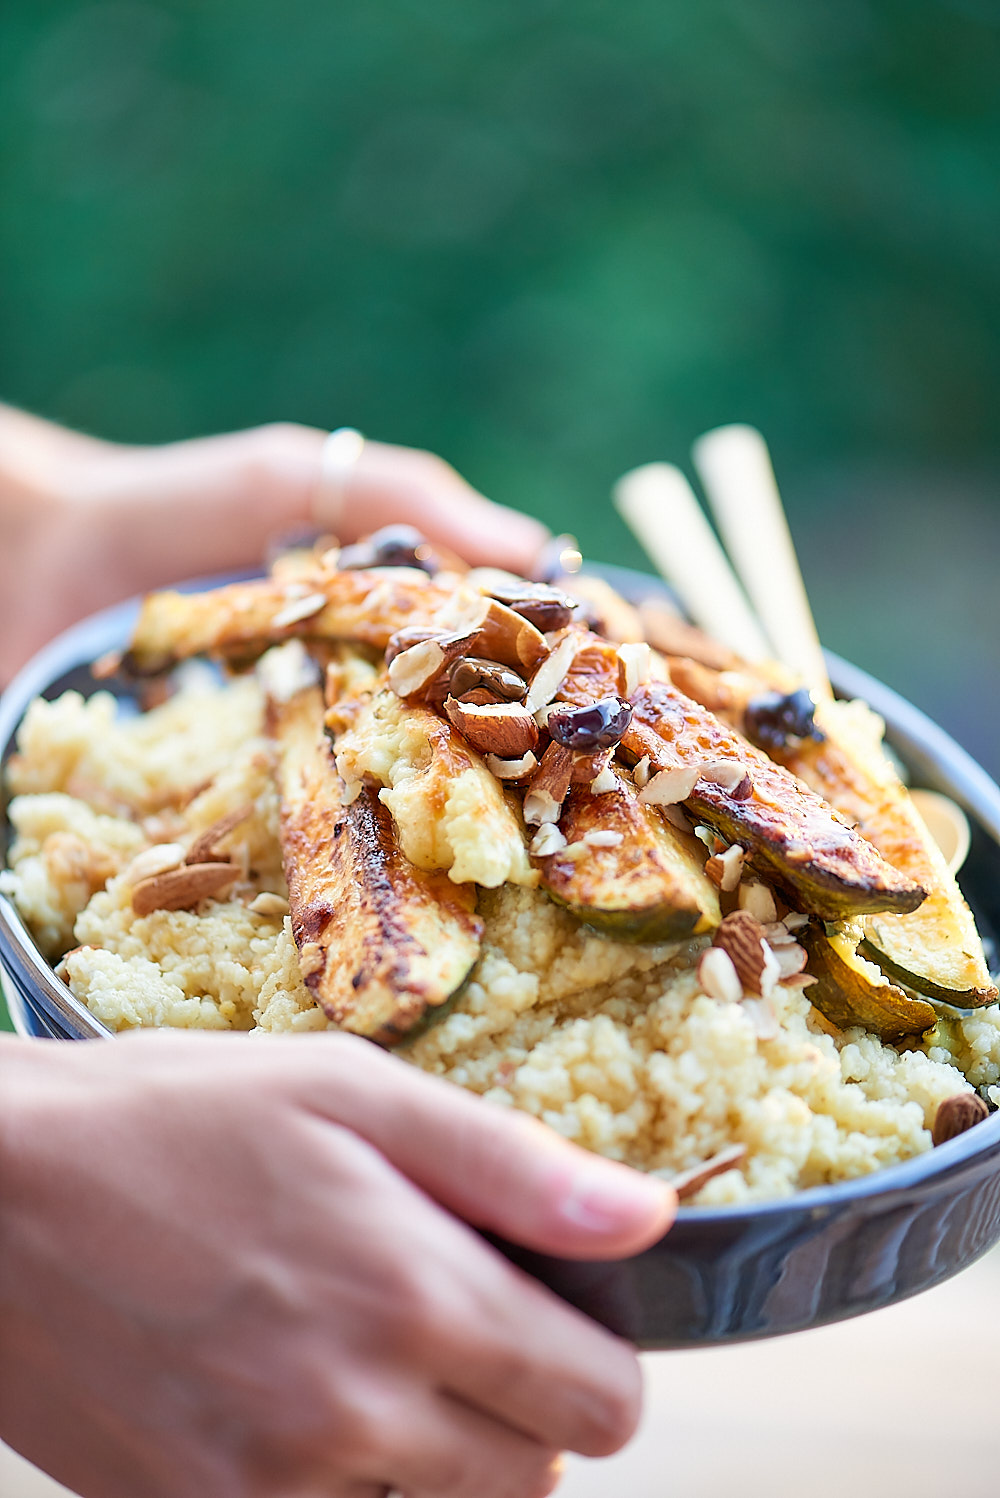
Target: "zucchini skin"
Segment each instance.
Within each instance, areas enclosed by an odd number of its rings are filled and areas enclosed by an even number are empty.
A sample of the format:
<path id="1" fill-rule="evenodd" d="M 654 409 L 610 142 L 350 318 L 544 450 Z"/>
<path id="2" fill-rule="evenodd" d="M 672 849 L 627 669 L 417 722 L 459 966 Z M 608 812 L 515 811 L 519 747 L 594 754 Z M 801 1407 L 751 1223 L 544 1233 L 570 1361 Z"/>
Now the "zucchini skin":
<path id="1" fill-rule="evenodd" d="M 439 582 L 405 567 L 364 571 L 322 569 L 302 579 L 300 584 L 327 601 L 315 614 L 292 624 L 276 624 L 291 602 L 286 583 L 273 578 L 237 583 L 201 593 L 155 592 L 145 597 L 123 665 L 131 674 L 140 676 L 160 673 L 193 656 L 206 654 L 249 663 L 271 646 L 294 636 L 322 640 L 351 640 L 383 649 L 396 629 L 427 622 L 454 596 L 456 579 Z"/>
<path id="2" fill-rule="evenodd" d="M 889 864 L 921 885 L 928 894 L 915 914 L 876 914 L 865 918 L 866 939 L 859 949 L 899 983 L 960 1008 L 981 1007 L 997 1001 L 997 987 L 990 975 L 974 920 L 958 885 L 895 770 L 870 732 L 856 728 L 849 703 L 819 703 L 815 720 L 825 735 L 825 742 L 804 741 L 771 751 L 771 758 L 786 767 L 855 824 L 858 833 L 876 847 Z M 739 673 L 716 671 L 690 660 L 670 661 L 671 672 L 684 691 L 736 728 L 741 728 L 746 707 L 752 697 L 779 684 L 757 674 L 758 667 L 741 666 Z"/>
<path id="3" fill-rule="evenodd" d="M 866 739 L 835 704 L 820 720 L 827 737 L 822 744 L 803 744 L 787 754 L 793 768 L 858 825 L 858 829 L 892 865 L 924 886 L 928 896 L 915 914 L 871 914 L 864 919 L 863 953 L 894 980 L 934 998 L 962 1007 L 981 1007 L 997 1001 L 997 988 L 991 979 L 974 919 L 957 883 L 899 777 L 872 740 Z"/>
<path id="4" fill-rule="evenodd" d="M 704 873 L 701 845 L 667 825 L 655 809 L 641 805 L 630 779 L 617 769 L 618 788 L 595 796 L 586 785 L 573 786 L 564 803 L 559 825 L 568 843 L 581 842 L 588 831 L 618 832 L 622 840 L 618 846 L 590 848 L 577 862 L 556 854 L 533 860 L 542 872 L 542 886 L 551 899 L 603 935 L 630 942 L 651 943 L 683 939 L 718 926 L 721 916 L 717 892 Z"/>
<path id="5" fill-rule="evenodd" d="M 418 870 L 402 855 L 390 813 L 379 801 L 377 788 L 366 783 L 350 805 L 342 805 L 339 780 L 324 729 L 324 708 L 319 688 L 310 688 L 288 703 L 269 705 L 269 722 L 278 746 L 282 844 L 293 927 L 304 983 L 336 1025 L 390 1047 L 406 1037 L 425 1016 L 458 995 L 478 959 L 483 925 L 475 911 L 475 888 L 453 885 L 444 874 Z"/>
<path id="6" fill-rule="evenodd" d="M 757 872 L 786 892 L 793 907 L 830 921 L 876 911 L 910 912 L 924 901 L 924 888 L 896 870 L 815 792 L 696 702 L 665 682 L 650 682 L 633 693 L 633 720 L 622 740 L 623 748 L 637 760 L 648 755 L 652 771 L 690 767 L 706 761 L 732 759 L 749 770 L 753 788 L 749 797 L 740 801 L 714 783 L 700 780 L 685 805 L 729 842 L 740 842 Z M 578 705 L 605 694 L 618 669 L 614 647 L 594 636 L 586 637 L 559 694 Z"/>
<path id="7" fill-rule="evenodd" d="M 808 972 L 818 980 L 807 991 L 810 1002 L 839 1029 L 861 1026 L 891 1043 L 909 1035 L 921 1035 L 934 1026 L 939 1016 L 927 1001 L 907 994 L 886 979 L 876 982 L 844 956 L 832 939 L 822 930 L 810 927 L 799 938 L 809 954 Z"/>

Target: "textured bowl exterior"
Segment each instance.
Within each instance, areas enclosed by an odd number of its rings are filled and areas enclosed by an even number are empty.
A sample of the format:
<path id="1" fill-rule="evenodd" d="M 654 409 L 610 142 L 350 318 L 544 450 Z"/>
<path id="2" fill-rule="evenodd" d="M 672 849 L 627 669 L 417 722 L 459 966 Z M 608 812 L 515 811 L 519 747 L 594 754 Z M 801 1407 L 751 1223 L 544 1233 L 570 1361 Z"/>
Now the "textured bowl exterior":
<path id="1" fill-rule="evenodd" d="M 670 1233 L 651 1249 L 625 1262 L 571 1263 L 500 1244 L 506 1255 L 572 1303 L 646 1349 L 693 1347 L 753 1339 L 813 1327 L 894 1303 L 939 1283 L 969 1265 L 1000 1239 L 1000 1113 L 973 1130 L 919 1158 L 858 1180 L 801 1192 L 787 1199 L 741 1208 L 682 1208 Z M 831 679 L 844 695 L 864 697 L 887 719 L 889 741 L 920 783 L 955 797 L 970 815 L 974 842 L 962 883 L 990 946 L 1000 926 L 1000 790 L 970 757 L 922 713 L 857 669 L 830 656 Z M 36 951 L 11 904 L 0 895 L 0 957 L 11 1016 L 22 1035 L 76 1039 L 107 1037 L 108 1033 L 72 996 Z M 72 686 L 87 695 L 95 689 L 88 663 L 125 642 L 136 608 L 130 603 L 96 616 L 64 634 L 31 663 L 0 700 L 0 754 L 7 755 L 26 705 L 36 695 L 54 696 Z"/>

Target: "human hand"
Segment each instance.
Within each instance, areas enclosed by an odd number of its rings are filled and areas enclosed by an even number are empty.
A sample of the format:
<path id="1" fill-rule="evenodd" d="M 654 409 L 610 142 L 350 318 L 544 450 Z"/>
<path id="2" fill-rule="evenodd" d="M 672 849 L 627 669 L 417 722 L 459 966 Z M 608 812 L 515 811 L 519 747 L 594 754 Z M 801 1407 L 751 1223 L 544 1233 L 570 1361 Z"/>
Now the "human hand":
<path id="1" fill-rule="evenodd" d="M 145 1032 L 103 1043 L 60 1047 L 7 1039 L 0 1047 L 0 1201 L 3 1205 L 0 1295 L 6 1302 L 0 1354 L 0 1435 L 85 1498 L 382 1498 L 393 1486 L 409 1498 L 540 1498 L 554 1487 L 559 1450 L 606 1455 L 627 1441 L 637 1421 L 641 1379 L 634 1351 L 511 1266 L 465 1222 L 540 1250 L 580 1258 L 613 1258 L 639 1251 L 666 1231 L 676 1202 L 669 1187 L 576 1149 L 527 1117 L 493 1107 L 349 1036 L 248 1037 Z"/>
<path id="2" fill-rule="evenodd" d="M 427 452 L 367 441 L 357 461 L 333 484 L 324 485 L 321 460 L 327 434 L 301 425 L 279 424 L 157 447 L 126 447 L 74 434 L 0 406 L 0 684 L 55 632 L 96 609 L 138 592 L 190 576 L 259 565 L 274 538 L 317 522 L 346 542 L 392 521 L 406 521 L 471 561 L 527 572 L 549 532 L 537 521 L 485 499 L 441 459 Z"/>

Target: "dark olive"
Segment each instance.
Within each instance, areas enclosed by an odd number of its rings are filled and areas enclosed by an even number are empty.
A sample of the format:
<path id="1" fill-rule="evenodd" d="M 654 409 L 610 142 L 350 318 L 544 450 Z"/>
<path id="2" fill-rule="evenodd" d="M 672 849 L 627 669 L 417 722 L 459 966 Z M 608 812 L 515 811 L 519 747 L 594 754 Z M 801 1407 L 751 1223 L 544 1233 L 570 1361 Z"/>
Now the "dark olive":
<path id="1" fill-rule="evenodd" d="M 542 632 L 563 628 L 571 621 L 577 608 L 576 600 L 556 589 L 543 584 L 524 583 L 520 589 L 512 582 L 510 586 L 499 586 L 490 590 L 489 596 L 495 599 L 526 619 Z"/>
<path id="2" fill-rule="evenodd" d="M 789 694 L 768 692 L 751 699 L 745 710 L 744 725 L 747 736 L 765 750 L 780 750 L 791 740 L 812 739 L 820 743 L 826 737 L 814 721 L 814 704 L 807 688 L 801 688 Z"/>
<path id="3" fill-rule="evenodd" d="M 546 726 L 551 738 L 556 742 L 573 750 L 588 751 L 611 748 L 617 744 L 630 725 L 633 710 L 630 703 L 614 695 L 582 708 L 556 707 L 548 715 Z"/>
<path id="4" fill-rule="evenodd" d="M 461 657 L 451 668 L 449 679 L 452 696 L 461 697 L 478 688 L 483 688 L 506 701 L 521 701 L 527 694 L 527 684 L 515 671 L 497 662 L 475 657 Z"/>
<path id="5" fill-rule="evenodd" d="M 413 567 L 427 572 L 432 575 L 440 569 L 426 539 L 413 527 L 403 524 L 385 526 L 358 543 L 343 548 L 339 553 L 338 566 L 341 570 L 356 570 L 374 567 Z"/>

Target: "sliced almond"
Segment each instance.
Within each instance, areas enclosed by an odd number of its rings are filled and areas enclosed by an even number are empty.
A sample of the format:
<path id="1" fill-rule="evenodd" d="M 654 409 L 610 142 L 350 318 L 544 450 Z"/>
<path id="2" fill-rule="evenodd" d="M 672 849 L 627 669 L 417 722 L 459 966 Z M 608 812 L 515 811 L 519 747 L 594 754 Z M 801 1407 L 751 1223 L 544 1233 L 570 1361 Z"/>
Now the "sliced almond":
<path id="1" fill-rule="evenodd" d="M 549 822 L 544 822 L 539 827 L 532 840 L 528 849 L 533 857 L 547 857 L 562 851 L 567 847 L 567 839 L 557 826 Z"/>
<path id="2" fill-rule="evenodd" d="M 538 761 L 534 753 L 530 751 L 518 759 L 503 759 L 492 753 L 486 755 L 486 766 L 496 778 L 508 781 L 516 781 L 527 778 L 537 767 Z"/>
<path id="3" fill-rule="evenodd" d="M 218 855 L 218 845 L 253 814 L 254 808 L 252 804 L 244 804 L 225 815 L 200 834 L 189 847 L 184 861 L 190 865 L 223 861 Z"/>
<path id="4" fill-rule="evenodd" d="M 258 894 L 247 906 L 248 910 L 256 914 L 267 917 L 282 917 L 290 913 L 289 901 L 284 897 L 276 893 L 264 891 Z"/>
<path id="5" fill-rule="evenodd" d="M 618 778 L 609 761 L 591 783 L 590 788 L 592 795 L 601 795 L 616 791 L 619 787 Z"/>
<path id="6" fill-rule="evenodd" d="M 203 899 L 216 898 L 233 885 L 239 876 L 239 871 L 228 863 L 202 863 L 193 865 L 184 865 L 143 880 L 134 887 L 132 893 L 132 909 L 137 916 L 146 916 L 157 910 L 191 909 Z"/>
<path id="7" fill-rule="evenodd" d="M 576 656 L 579 643 L 578 636 L 570 631 L 541 663 L 531 679 L 525 705 L 532 713 L 549 704 L 560 688 Z"/>
<path id="8" fill-rule="evenodd" d="M 385 663 L 388 667 L 396 657 L 416 645 L 432 640 L 440 642 L 448 637 L 446 630 L 414 626 L 398 629 L 389 639 L 385 652 Z"/>
<path id="9" fill-rule="evenodd" d="M 701 766 L 696 766 L 663 770 L 654 775 L 639 792 L 639 802 L 651 805 L 668 806 L 684 802 L 689 799 L 701 774 Z"/>
<path id="10" fill-rule="evenodd" d="M 741 883 L 738 896 L 739 907 L 754 917 L 762 926 L 777 920 L 777 908 L 773 896 L 767 886 L 757 881 Z"/>
<path id="11" fill-rule="evenodd" d="M 276 703 L 286 703 L 315 684 L 319 678 L 319 669 L 301 641 L 293 638 L 282 645 L 271 649 L 258 662 L 257 675 L 266 696 Z"/>
<path id="12" fill-rule="evenodd" d="M 783 947 L 788 947 L 796 945 L 795 937 L 782 920 L 767 923 L 764 927 L 765 937 L 772 949 L 777 950 Z"/>
<path id="13" fill-rule="evenodd" d="M 623 843 L 624 837 L 621 832 L 608 829 L 593 829 L 584 834 L 582 841 L 592 848 L 617 847 Z"/>
<path id="14" fill-rule="evenodd" d="M 794 933 L 804 928 L 809 923 L 809 917 L 806 913 L 792 911 L 786 914 L 782 919 L 787 930 Z"/>
<path id="15" fill-rule="evenodd" d="M 529 825 L 553 824 L 558 822 L 561 813 L 562 803 L 545 790 L 529 790 L 524 799 L 523 812 L 525 822 Z"/>
<path id="16" fill-rule="evenodd" d="M 650 757 L 646 754 L 635 765 L 633 771 L 633 780 L 636 787 L 641 790 L 648 784 L 650 777 Z"/>
<path id="17" fill-rule="evenodd" d="M 707 996 L 721 1002 L 738 1003 L 743 999 L 743 988 L 735 966 L 728 952 L 717 946 L 712 946 L 702 953 L 697 967 L 697 977 L 703 991 Z"/>
<path id="18" fill-rule="evenodd" d="M 521 703 L 510 702 L 479 704 L 448 697 L 444 704 L 445 714 L 471 747 L 481 753 L 494 755 L 500 759 L 521 759 L 537 747 L 539 732 L 532 715 Z"/>
<path id="19" fill-rule="evenodd" d="M 543 792 L 549 794 L 560 806 L 566 796 L 572 782 L 575 755 L 573 751 L 552 740 L 545 750 L 538 770 L 532 780 L 530 788 L 531 792 Z"/>
<path id="20" fill-rule="evenodd" d="M 315 616 L 327 605 L 327 598 L 323 593 L 313 592 L 303 597 L 293 598 L 271 620 L 272 628 L 282 629 L 304 621 Z"/>
<path id="21" fill-rule="evenodd" d="M 739 886 L 745 859 L 745 851 L 740 845 L 734 844 L 720 854 L 713 854 L 705 863 L 705 873 L 721 891 L 731 893 Z"/>
<path id="22" fill-rule="evenodd" d="M 803 972 L 807 964 L 808 956 L 806 949 L 796 943 L 789 945 L 784 945 L 771 949 L 779 971 L 778 982 L 784 982 L 788 979 Z"/>
<path id="23" fill-rule="evenodd" d="M 650 679 L 652 667 L 652 655 L 649 644 L 642 642 L 629 642 L 619 646 L 617 653 L 618 667 L 618 692 L 621 697 L 629 699 L 639 686 L 646 684 Z"/>
<path id="24" fill-rule="evenodd" d="M 413 645 L 395 655 L 388 667 L 388 683 L 393 692 L 402 699 L 411 698 L 426 690 L 447 664 L 445 651 L 439 639 L 430 638 Z"/>
<path id="25" fill-rule="evenodd" d="M 185 847 L 177 842 L 155 844 L 142 850 L 129 864 L 122 874 L 127 883 L 134 886 L 148 879 L 180 866 L 185 860 Z"/>
<path id="26" fill-rule="evenodd" d="M 681 1201 L 696 1195 L 707 1182 L 716 1176 L 734 1168 L 742 1163 L 748 1152 L 746 1144 L 735 1144 L 720 1152 L 706 1161 L 674 1176 L 669 1181 Z"/>
<path id="27" fill-rule="evenodd" d="M 692 834 L 692 824 L 678 805 L 662 805 L 657 809 L 663 819 L 678 830 L 686 834 Z"/>
<path id="28" fill-rule="evenodd" d="M 715 760 L 701 766 L 700 777 L 721 788 L 736 800 L 746 800 L 752 792 L 752 783 L 747 769 L 741 762 L 734 760 Z"/>
<path id="29" fill-rule="evenodd" d="M 591 752 L 574 751 L 574 757 L 572 771 L 572 784 L 591 784 L 609 765 L 613 750 L 607 749 Z"/>
<path id="30" fill-rule="evenodd" d="M 780 1025 L 771 999 L 759 998 L 748 998 L 743 1001 L 742 1008 L 749 1020 L 759 1040 L 768 1041 L 775 1039 L 780 1033 Z"/>

